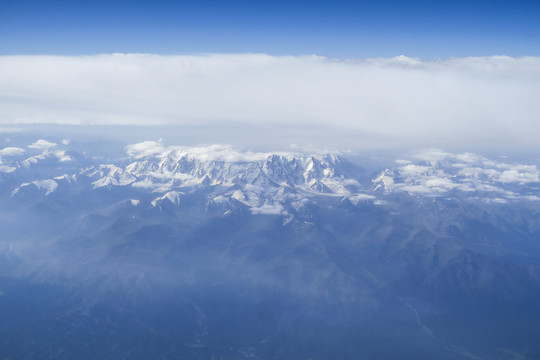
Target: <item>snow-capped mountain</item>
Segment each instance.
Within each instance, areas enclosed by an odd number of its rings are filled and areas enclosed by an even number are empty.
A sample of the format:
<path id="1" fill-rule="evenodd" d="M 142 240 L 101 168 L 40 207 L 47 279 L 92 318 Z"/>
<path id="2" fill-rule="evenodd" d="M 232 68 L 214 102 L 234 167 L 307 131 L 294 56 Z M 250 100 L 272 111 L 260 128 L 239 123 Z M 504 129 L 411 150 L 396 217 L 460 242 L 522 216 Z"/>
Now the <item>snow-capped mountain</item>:
<path id="1" fill-rule="evenodd" d="M 94 179 L 93 187 L 114 186 L 130 186 L 134 188 L 143 188 L 149 191 L 161 194 L 180 189 L 188 192 L 204 188 L 208 189 L 208 201 L 223 201 L 223 198 L 236 200 L 250 207 L 256 211 L 289 201 L 295 201 L 315 195 L 340 196 L 368 196 L 360 191 L 361 185 L 354 177 L 359 171 L 355 166 L 335 155 L 274 154 L 258 153 L 245 154 L 228 147 L 215 147 L 201 148 L 192 151 L 188 149 L 170 148 L 150 154 L 137 154 L 126 161 L 126 165 L 119 167 L 112 165 L 102 165 L 97 168 L 88 170 L 82 174 Z"/>
<path id="2" fill-rule="evenodd" d="M 147 142 L 128 146 L 129 157 L 115 163 L 95 164 L 80 169 L 66 168 L 63 163 L 72 163 L 76 161 L 63 151 L 52 152 L 48 149 L 38 155 L 11 161 L 6 166 L 4 173 L 13 173 L 14 178 L 31 164 L 46 160 L 48 165 L 53 165 L 57 173 L 48 174 L 49 178 L 40 177 L 35 179 L 24 175 L 24 181 L 10 192 L 14 195 L 24 188 L 31 185 L 44 190 L 47 196 L 58 188 L 58 179 L 71 179 L 79 182 L 89 180 L 93 187 L 87 191 L 100 188 L 126 187 L 157 195 L 151 203 L 156 204 L 155 199 L 166 198 L 171 191 L 192 192 L 206 188 L 208 201 L 236 200 L 252 208 L 254 212 L 276 209 L 286 202 L 297 201 L 314 196 L 331 196 L 348 197 L 355 201 L 362 199 L 373 199 L 366 192 L 369 188 L 361 185 L 358 179 L 363 175 L 362 169 L 336 155 L 277 153 L 279 154 L 242 152 L 226 146 L 213 146 L 205 148 L 186 149 L 177 147 L 164 148 L 157 142 Z M 145 150 L 135 151 L 141 146 L 145 146 Z M 16 155 L 23 155 L 25 151 L 19 151 Z M 63 174 L 65 170 L 71 170 L 71 173 Z"/>
<path id="3" fill-rule="evenodd" d="M 167 147 L 158 142 L 149 141 L 126 146 L 128 157 L 111 163 L 101 163 L 67 150 L 54 149 L 57 145 L 43 140 L 40 146 L 45 147 L 42 152 L 30 156 L 23 148 L 9 147 L 0 150 L 0 171 L 4 178 L 11 178 L 11 196 L 30 185 L 42 190 L 48 195 L 57 190 L 59 180 L 66 185 L 77 183 L 91 184 L 86 191 L 104 188 L 124 187 L 155 196 L 147 202 L 156 205 L 159 199 L 167 199 L 169 193 L 183 194 L 204 190 L 206 201 L 220 202 L 234 200 L 243 203 L 257 213 L 266 210 L 274 213 L 286 204 L 304 202 L 317 197 L 337 197 L 346 199 L 356 204 L 360 201 L 370 201 L 380 205 L 391 201 L 391 194 L 401 193 L 425 197 L 454 197 L 500 204 L 518 201 L 540 202 L 540 173 L 535 165 L 515 164 L 492 160 L 473 153 L 452 154 L 433 149 L 414 154 L 408 159 L 397 159 L 396 166 L 371 175 L 358 166 L 335 154 L 267 153 L 244 152 L 229 146 L 215 146 L 193 148 Z M 175 195 L 175 204 L 180 202 Z"/>
<path id="4" fill-rule="evenodd" d="M 148 141 L 127 146 L 125 158 L 105 159 L 73 152 L 68 141 L 54 143 L 41 139 L 25 147 L 3 147 L 0 152 L 0 304 L 0 353 L 12 358 L 28 357 L 28 343 L 42 354 L 66 354 L 65 358 L 94 358 L 307 359 L 311 358 L 480 359 L 538 359 L 540 280 L 540 175 L 536 165 L 511 163 L 508 159 L 493 160 L 473 153 L 453 154 L 430 149 L 397 160 L 395 166 L 370 172 L 339 154 L 271 153 L 242 151 L 228 146 L 186 148 Z M 105 336 L 89 343 L 97 328 Z M 399 353 L 385 349 L 406 349 Z"/>

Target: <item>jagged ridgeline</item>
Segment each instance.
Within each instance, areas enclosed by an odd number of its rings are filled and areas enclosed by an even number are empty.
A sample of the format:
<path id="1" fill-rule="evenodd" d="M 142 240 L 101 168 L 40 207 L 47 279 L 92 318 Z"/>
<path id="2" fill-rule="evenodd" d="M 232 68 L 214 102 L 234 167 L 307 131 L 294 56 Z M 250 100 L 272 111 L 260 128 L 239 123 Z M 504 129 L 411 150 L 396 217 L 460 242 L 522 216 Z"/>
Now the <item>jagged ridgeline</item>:
<path id="1" fill-rule="evenodd" d="M 70 151 L 69 143 L 57 144 L 40 140 L 27 147 L 4 147 L 0 152 L 0 354 L 7 359 L 445 359 L 540 359 L 540 181 L 537 166 L 496 161 L 472 153 L 452 154 L 433 149 L 397 161 L 395 167 L 371 172 L 337 154 L 255 153 L 222 146 L 192 148 L 167 147 L 155 141 L 128 145 L 125 159 L 107 160 Z"/>

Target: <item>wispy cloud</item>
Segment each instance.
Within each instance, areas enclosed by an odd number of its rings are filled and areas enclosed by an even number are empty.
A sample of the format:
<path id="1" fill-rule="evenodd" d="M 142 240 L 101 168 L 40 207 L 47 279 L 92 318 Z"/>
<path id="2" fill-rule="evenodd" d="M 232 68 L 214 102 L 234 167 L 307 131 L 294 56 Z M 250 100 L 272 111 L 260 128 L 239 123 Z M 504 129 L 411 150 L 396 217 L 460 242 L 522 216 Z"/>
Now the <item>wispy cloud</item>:
<path id="1" fill-rule="evenodd" d="M 332 134 L 347 134 L 358 139 L 358 147 L 417 146 L 451 146 L 465 143 L 476 146 L 499 146 L 503 144 L 536 147 L 540 129 L 538 118 L 540 111 L 540 58 L 481 57 L 426 61 L 404 57 L 355 61 L 335 60 L 315 56 L 281 57 L 252 54 L 183 56 L 131 55 L 114 54 L 82 57 L 31 56 L 0 56 L 0 127 L 39 123 L 101 125 L 177 125 L 186 129 L 193 126 L 203 126 L 208 132 L 219 127 L 224 143 L 244 126 L 250 129 L 280 127 L 285 134 L 288 128 L 294 128 L 298 138 L 312 138 L 315 144 L 336 145 L 327 143 Z M 272 142 L 265 131 L 256 131 L 249 135 L 263 142 Z"/>

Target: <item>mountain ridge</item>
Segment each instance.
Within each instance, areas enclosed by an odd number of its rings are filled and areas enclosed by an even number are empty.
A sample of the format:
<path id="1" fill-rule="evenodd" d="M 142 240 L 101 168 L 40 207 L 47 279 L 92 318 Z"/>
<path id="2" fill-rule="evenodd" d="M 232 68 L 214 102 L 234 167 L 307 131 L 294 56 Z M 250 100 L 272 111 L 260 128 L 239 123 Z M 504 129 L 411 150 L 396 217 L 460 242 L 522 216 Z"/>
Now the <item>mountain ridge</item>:
<path id="1" fill-rule="evenodd" d="M 409 359 L 512 359 L 509 354 L 532 360 L 538 358 L 540 280 L 540 209 L 537 166 L 495 161 L 471 153 L 453 154 L 431 149 L 397 161 L 394 166 L 371 173 L 336 154 L 325 155 L 245 152 L 224 146 L 191 148 L 165 147 L 159 142 L 143 142 L 126 147 L 127 157 L 113 162 L 79 155 L 62 146 L 43 141 L 37 144 L 48 149 L 0 149 L 0 198 L 0 258 L 0 306 L 11 311 L 0 312 L 0 351 L 13 357 L 30 357 L 28 348 L 42 353 L 65 354 L 62 358 L 120 358 L 128 353 L 135 359 L 157 358 L 288 359 L 378 358 Z M 33 324 L 29 333 L 13 332 L 11 326 L 24 327 Z M 28 167 L 21 165 L 28 158 L 38 159 Z M 86 351 L 70 346 L 73 342 L 84 344 Z M 94 340 L 93 334 L 105 334 L 103 339 Z"/>

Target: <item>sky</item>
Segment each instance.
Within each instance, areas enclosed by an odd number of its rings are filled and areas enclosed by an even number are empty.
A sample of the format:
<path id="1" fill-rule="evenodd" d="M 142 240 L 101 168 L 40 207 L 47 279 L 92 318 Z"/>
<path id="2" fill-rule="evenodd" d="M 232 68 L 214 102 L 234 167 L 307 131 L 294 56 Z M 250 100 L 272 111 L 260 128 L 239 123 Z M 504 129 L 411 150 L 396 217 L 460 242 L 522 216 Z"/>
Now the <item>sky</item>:
<path id="1" fill-rule="evenodd" d="M 43 131 L 45 124 L 104 137 L 137 134 L 195 145 L 218 143 L 266 148 L 294 146 L 318 148 L 387 148 L 434 147 L 457 151 L 521 149 L 538 152 L 540 101 L 540 1 L 299 1 L 76 1 L 56 1 L 0 0 L 0 134 L 31 129 Z"/>
<path id="2" fill-rule="evenodd" d="M 214 1 L 104 0 L 1 0 L 0 5 L 0 54 L 30 54 L 85 55 L 117 52 L 126 53 L 186 54 L 199 53 L 264 53 L 272 55 L 317 55 L 335 58 L 391 57 L 401 55 L 424 58 L 437 58 L 498 55 L 519 56 L 540 55 L 540 1 L 509 0 L 459 0 L 451 1 L 427 0 L 399 1 L 395 0 L 361 1 L 276 0 L 272 1 L 246 0 Z"/>

